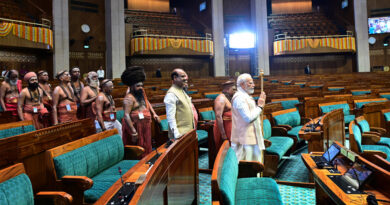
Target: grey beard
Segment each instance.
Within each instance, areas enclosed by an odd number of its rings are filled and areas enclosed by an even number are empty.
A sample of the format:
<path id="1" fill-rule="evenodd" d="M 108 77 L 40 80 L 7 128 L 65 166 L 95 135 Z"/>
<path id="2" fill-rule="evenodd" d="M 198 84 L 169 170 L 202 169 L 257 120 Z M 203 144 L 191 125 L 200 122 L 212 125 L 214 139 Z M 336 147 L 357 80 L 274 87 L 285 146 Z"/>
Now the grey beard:
<path id="1" fill-rule="evenodd" d="M 94 81 L 96 80 L 91 80 L 90 82 L 90 86 L 95 87 L 95 88 L 99 87 L 99 83 L 100 85 L 99 81 L 99 80 Z"/>
<path id="2" fill-rule="evenodd" d="M 9 81 L 10 85 L 15 86 L 17 85 L 17 80 L 11 80 Z"/>
<path id="3" fill-rule="evenodd" d="M 232 99 L 232 96 L 226 92 L 222 92 L 229 101 L 230 103 Z"/>

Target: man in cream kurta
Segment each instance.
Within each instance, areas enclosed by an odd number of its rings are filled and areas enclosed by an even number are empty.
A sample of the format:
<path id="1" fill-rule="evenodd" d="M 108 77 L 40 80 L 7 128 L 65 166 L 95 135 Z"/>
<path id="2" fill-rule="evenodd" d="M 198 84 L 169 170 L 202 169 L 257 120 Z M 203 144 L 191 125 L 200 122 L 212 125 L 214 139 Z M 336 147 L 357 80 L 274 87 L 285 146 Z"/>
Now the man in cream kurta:
<path id="1" fill-rule="evenodd" d="M 193 129 L 196 129 L 197 119 L 197 113 L 191 101 L 191 98 L 187 95 L 185 91 L 188 86 L 188 76 L 184 70 L 177 68 L 172 71 L 171 77 L 173 84 L 165 96 L 164 101 L 166 107 L 166 111 L 168 124 L 168 134 L 170 139 L 177 139 L 184 135 Z"/>
<path id="2" fill-rule="evenodd" d="M 260 115 L 263 110 L 266 96 L 264 92 L 260 94 L 257 106 L 254 99 L 249 95 L 254 93 L 254 83 L 252 77 L 248 74 L 241 74 L 237 80 L 237 91 L 232 99 L 232 123 L 231 146 L 236 153 L 238 160 L 258 161 L 263 163 L 263 158 L 262 153 L 265 148 L 262 130 Z"/>

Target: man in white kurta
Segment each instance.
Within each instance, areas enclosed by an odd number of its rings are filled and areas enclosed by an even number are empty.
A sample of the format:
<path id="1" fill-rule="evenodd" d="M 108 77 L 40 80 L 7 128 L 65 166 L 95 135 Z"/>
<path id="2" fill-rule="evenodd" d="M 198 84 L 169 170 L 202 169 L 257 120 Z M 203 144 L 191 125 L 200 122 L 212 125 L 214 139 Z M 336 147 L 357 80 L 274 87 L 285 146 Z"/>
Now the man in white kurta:
<path id="1" fill-rule="evenodd" d="M 264 92 L 261 93 L 257 105 L 251 94 L 253 94 L 255 85 L 251 76 L 245 73 L 240 75 L 237 80 L 237 91 L 232 99 L 232 123 L 231 146 L 236 153 L 238 160 L 258 161 L 263 163 L 263 158 L 262 153 L 265 148 L 262 130 L 260 115 L 263 110 L 266 96 Z"/>

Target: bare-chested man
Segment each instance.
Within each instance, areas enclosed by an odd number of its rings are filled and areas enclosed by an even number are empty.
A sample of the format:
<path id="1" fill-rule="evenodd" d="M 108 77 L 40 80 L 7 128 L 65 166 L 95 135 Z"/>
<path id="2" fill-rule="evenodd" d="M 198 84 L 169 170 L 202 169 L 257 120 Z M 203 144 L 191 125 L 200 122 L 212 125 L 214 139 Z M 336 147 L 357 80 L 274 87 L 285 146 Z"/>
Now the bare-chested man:
<path id="1" fill-rule="evenodd" d="M 81 91 L 83 89 L 84 85 L 80 80 L 80 71 L 79 67 L 73 67 L 69 72 L 71 76 L 71 79 L 70 84 L 73 90 L 75 98 L 75 102 L 77 103 L 77 108 L 79 108 L 80 107 Z M 83 117 L 81 116 L 82 114 L 81 109 L 78 109 L 78 110 L 77 114 L 79 118 Z"/>
<path id="2" fill-rule="evenodd" d="M 113 97 L 112 98 L 111 93 L 114 87 L 112 81 L 108 79 L 106 79 L 101 82 L 101 91 L 98 95 L 96 99 L 97 120 L 102 131 L 108 130 L 116 128 L 118 131 L 119 135 L 122 135 L 122 126 L 120 122 L 116 119 L 116 114 L 115 103 Z"/>
<path id="3" fill-rule="evenodd" d="M 132 144 L 141 146 L 145 149 L 144 156 L 152 151 L 151 131 L 151 127 L 152 117 L 158 122 L 160 121 L 158 115 L 157 115 L 147 99 L 143 89 L 143 81 L 145 80 L 145 76 L 144 69 L 138 66 L 133 66 L 126 69 L 122 74 L 121 78 L 122 82 L 130 88 L 124 99 L 123 110 L 124 108 L 124 117 L 122 121 L 123 133 L 123 140 L 125 145 Z"/>
<path id="4" fill-rule="evenodd" d="M 85 114 L 86 115 L 82 117 L 89 118 L 96 120 L 96 114 L 94 113 L 94 109 L 93 107 L 95 103 L 94 103 L 96 99 L 99 92 L 99 84 L 98 75 L 96 72 L 92 71 L 88 73 L 87 78 L 88 86 L 85 86 L 82 90 L 81 94 L 81 98 L 80 100 Z"/>
<path id="5" fill-rule="evenodd" d="M 28 83 L 28 87 L 23 89 L 19 95 L 18 106 L 18 113 L 20 120 L 32 120 L 34 123 L 35 129 L 40 129 L 44 128 L 47 123 L 43 123 L 49 118 L 48 110 L 44 107 L 42 99 L 44 95 L 43 90 L 39 88 L 37 76 L 34 72 L 29 72 L 24 76 L 24 80 Z"/>
<path id="6" fill-rule="evenodd" d="M 75 97 L 73 91 L 73 90 L 69 85 L 70 80 L 70 76 L 68 72 L 66 71 L 60 71 L 56 76 L 56 77 L 60 82 L 58 86 L 54 89 L 53 94 L 53 123 L 55 124 L 77 120 L 76 111 L 77 113 L 77 107 Z"/>
<path id="7" fill-rule="evenodd" d="M 235 81 L 228 81 L 222 84 L 223 92 L 219 95 L 218 95 L 214 102 L 214 110 L 216 118 L 214 125 L 214 139 L 217 153 L 224 140 L 229 140 L 230 142 L 232 123 L 231 100 L 236 90 Z"/>
<path id="8" fill-rule="evenodd" d="M 1 106 L 4 111 L 12 111 L 13 115 L 16 116 L 18 115 L 17 110 L 17 104 L 19 96 L 19 94 L 22 88 L 22 84 L 21 80 L 18 80 L 18 71 L 14 70 L 10 70 L 6 75 L 5 77 L 5 81 L 2 82 L 0 90 L 0 100 Z"/>
<path id="9" fill-rule="evenodd" d="M 39 89 L 40 87 L 43 91 L 43 102 L 45 105 L 47 104 L 51 106 L 52 102 L 52 93 L 51 84 L 47 82 L 49 81 L 49 76 L 47 71 L 42 70 L 37 73 L 38 75 Z"/>

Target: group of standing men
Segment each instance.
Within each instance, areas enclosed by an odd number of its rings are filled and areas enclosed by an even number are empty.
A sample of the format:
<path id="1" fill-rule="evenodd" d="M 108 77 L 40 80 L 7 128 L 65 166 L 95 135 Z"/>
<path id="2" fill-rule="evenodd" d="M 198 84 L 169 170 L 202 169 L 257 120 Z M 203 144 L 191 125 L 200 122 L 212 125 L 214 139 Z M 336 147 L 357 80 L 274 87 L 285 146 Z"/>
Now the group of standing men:
<path id="1" fill-rule="evenodd" d="M 98 130 L 112 129 L 116 128 L 121 135 L 125 145 L 139 145 L 145 149 L 144 156 L 152 151 L 151 130 L 152 119 L 160 122 L 159 116 L 155 112 L 148 99 L 143 88 L 143 83 L 146 79 L 144 69 L 138 66 L 127 67 L 120 78 L 128 88 L 123 101 L 124 116 L 120 124 L 116 119 L 115 101 L 111 95 L 114 85 L 110 79 L 102 79 L 96 72 L 92 71 L 87 74 L 86 85 L 80 80 L 80 69 L 76 66 L 69 71 L 62 71 L 57 73 L 56 77 L 59 81 L 59 85 L 52 91 L 51 86 L 48 82 L 49 78 L 47 71 L 30 72 L 23 77 L 28 86 L 23 89 L 16 70 L 10 70 L 6 75 L 0 89 L 0 103 L 3 110 L 11 111 L 22 120 L 33 120 L 36 129 L 84 118 L 93 118 Z M 262 161 L 262 152 L 265 148 L 261 128 L 260 115 L 265 104 L 265 93 L 261 93 L 257 105 L 252 96 L 254 92 L 254 83 L 252 77 L 248 74 L 243 74 L 238 77 L 237 82 L 227 81 L 222 86 L 223 92 L 215 99 L 214 106 L 216 117 L 214 129 L 214 139 L 217 151 L 225 139 L 229 140 L 239 160 L 251 160 Z M 172 85 L 169 89 L 164 99 L 168 124 L 168 131 L 170 139 L 178 139 L 189 131 L 197 128 L 198 114 L 187 93 L 188 85 L 188 75 L 184 70 L 177 68 L 172 71 L 171 75 Z"/>

